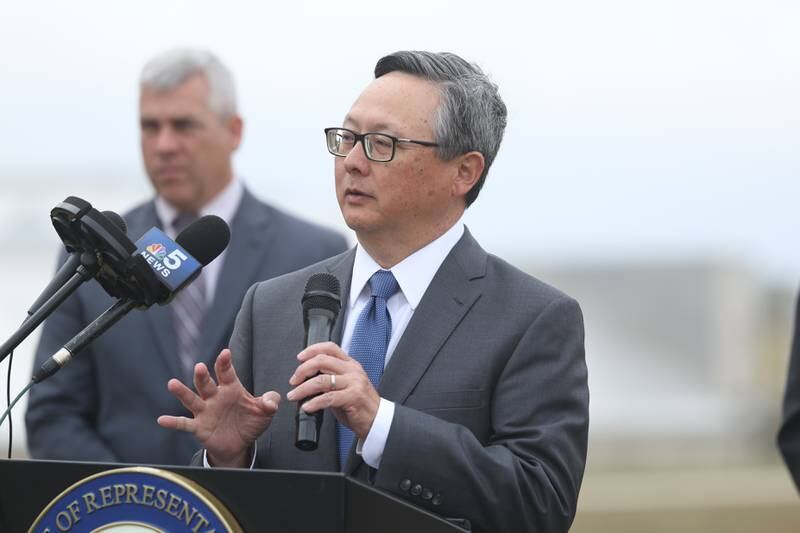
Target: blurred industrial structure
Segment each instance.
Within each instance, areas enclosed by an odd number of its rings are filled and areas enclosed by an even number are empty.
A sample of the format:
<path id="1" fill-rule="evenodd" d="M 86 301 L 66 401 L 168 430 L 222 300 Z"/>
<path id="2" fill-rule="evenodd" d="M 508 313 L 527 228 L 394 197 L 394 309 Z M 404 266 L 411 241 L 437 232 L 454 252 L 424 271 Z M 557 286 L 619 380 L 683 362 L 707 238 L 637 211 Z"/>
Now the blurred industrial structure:
<path id="1" fill-rule="evenodd" d="M 656 257 L 562 265 L 532 257 L 521 267 L 577 298 L 584 310 L 591 396 L 590 455 L 574 532 L 649 531 L 714 532 L 797 531 L 800 523 L 800 502 L 774 446 L 793 322 L 795 287 L 769 285 L 747 266 L 746 259 L 718 257 L 710 250 L 707 257 Z M 0 201 L 0 249 L 4 250 L 0 286 L 5 302 L 0 308 L 0 331 L 10 334 L 23 318 L 28 307 L 53 274 L 59 242 L 46 214 L 65 196 L 59 187 L 38 188 L 34 195 L 24 179 L 13 186 L 5 186 Z M 106 175 L 87 175 L 73 194 L 83 196 L 102 209 L 120 209 L 147 194 L 146 184 L 131 178 L 109 188 Z M 28 382 L 35 335 L 18 349 L 14 362 L 13 396 Z M 14 456 L 26 457 L 22 402 L 14 411 Z M 5 424 L 0 433 L 0 446 L 5 449 L 8 434 Z M 5 376 L 7 361 L 0 368 Z"/>

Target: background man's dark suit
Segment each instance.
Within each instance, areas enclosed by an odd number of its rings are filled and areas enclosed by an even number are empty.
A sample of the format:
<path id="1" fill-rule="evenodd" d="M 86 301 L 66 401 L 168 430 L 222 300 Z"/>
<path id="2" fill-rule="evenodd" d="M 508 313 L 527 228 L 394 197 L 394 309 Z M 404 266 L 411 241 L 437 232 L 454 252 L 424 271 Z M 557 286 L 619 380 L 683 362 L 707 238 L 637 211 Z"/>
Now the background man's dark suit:
<path id="1" fill-rule="evenodd" d="M 797 308 L 795 314 L 795 321 L 794 336 L 791 350 L 790 363 L 785 392 L 783 407 L 783 422 L 778 437 L 779 448 L 797 487 L 800 491 L 800 299 L 798 299 Z"/>
<path id="2" fill-rule="evenodd" d="M 191 434 L 170 431 L 157 426 L 156 416 L 163 413 L 185 413 L 184 408 L 165 388 L 169 378 L 182 375 L 177 350 L 171 309 L 167 306 L 155 306 L 146 311 L 133 311 L 118 324 L 99 338 L 68 366 L 51 378 L 32 389 L 26 419 L 29 448 L 35 458 L 166 464 L 186 464 L 199 445 Z M 347 244 L 341 235 L 291 216 L 261 202 L 246 190 L 231 226 L 232 235 L 216 288 L 214 300 L 210 305 L 200 345 L 204 351 L 197 356 L 199 361 L 212 362 L 230 337 L 235 317 L 245 292 L 253 283 L 292 271 L 343 251 Z M 92 281 L 83 286 L 47 320 L 36 355 L 35 368 L 113 302 L 97 283 Z M 133 209 L 126 217 L 129 237 L 135 240 L 151 227 L 160 225 L 152 201 Z"/>
<path id="3" fill-rule="evenodd" d="M 448 517 L 468 517 L 479 532 L 482 524 L 503 525 L 495 531 L 528 531 L 524 525 L 537 524 L 535 531 L 566 531 L 575 513 L 575 503 L 585 463 L 588 426 L 588 394 L 583 342 L 583 321 L 577 302 L 484 251 L 467 231 L 441 266 L 415 312 L 384 373 L 378 392 L 397 406 L 379 470 L 370 469 L 351 449 L 346 471 L 381 488 Z M 300 302 L 306 280 L 312 273 L 329 271 L 342 282 L 342 295 L 347 299 L 355 254 L 353 250 L 312 267 L 256 285 L 246 295 L 231 342 L 234 364 L 243 385 L 256 395 L 272 389 L 286 395 L 289 378 L 297 367 L 296 354 L 303 348 L 304 334 Z M 318 451 L 305 453 L 294 448 L 294 405 L 283 405 L 258 443 L 256 467 L 278 469 L 338 470 L 334 418 L 330 412 L 326 413 Z M 341 342 L 342 315 L 333 334 L 335 342 Z"/>

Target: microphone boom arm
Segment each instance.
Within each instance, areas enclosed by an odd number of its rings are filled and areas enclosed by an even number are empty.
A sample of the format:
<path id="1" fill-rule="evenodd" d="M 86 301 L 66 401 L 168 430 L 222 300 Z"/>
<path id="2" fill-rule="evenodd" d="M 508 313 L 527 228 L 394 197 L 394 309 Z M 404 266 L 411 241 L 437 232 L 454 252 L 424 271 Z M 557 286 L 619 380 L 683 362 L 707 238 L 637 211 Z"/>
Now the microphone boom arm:
<path id="1" fill-rule="evenodd" d="M 116 302 L 102 314 L 103 320 L 96 320 L 92 322 L 42 365 L 32 377 L 32 383 L 37 383 L 51 376 L 67 363 L 86 346 L 112 326 L 126 314 L 139 305 L 134 300 L 122 299 Z"/>
<path id="2" fill-rule="evenodd" d="M 68 297 L 83 283 L 92 278 L 97 271 L 98 265 L 92 254 L 82 254 L 82 263 L 75 274 L 70 278 L 46 301 L 31 315 L 24 321 L 20 327 L 0 348 L 0 363 L 51 314 Z"/>

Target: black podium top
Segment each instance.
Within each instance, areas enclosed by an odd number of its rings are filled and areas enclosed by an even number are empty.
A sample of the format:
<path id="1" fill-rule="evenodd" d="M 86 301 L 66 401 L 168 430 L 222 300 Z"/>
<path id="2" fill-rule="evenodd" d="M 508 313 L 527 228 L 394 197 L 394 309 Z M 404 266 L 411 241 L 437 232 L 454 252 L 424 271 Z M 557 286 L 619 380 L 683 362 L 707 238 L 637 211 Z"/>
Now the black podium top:
<path id="1" fill-rule="evenodd" d="M 439 517 L 399 499 L 339 473 L 228 469 L 207 469 L 192 467 L 154 466 L 159 469 L 179 474 L 197 483 L 215 496 L 231 513 L 245 532 L 272 533 L 338 532 L 361 533 L 380 531 L 387 533 L 417 531 L 435 533 L 464 531 Z M 132 465 L 26 460 L 0 460 L 0 532 L 14 533 L 26 531 L 50 502 L 73 484 L 89 476 L 109 470 Z"/>

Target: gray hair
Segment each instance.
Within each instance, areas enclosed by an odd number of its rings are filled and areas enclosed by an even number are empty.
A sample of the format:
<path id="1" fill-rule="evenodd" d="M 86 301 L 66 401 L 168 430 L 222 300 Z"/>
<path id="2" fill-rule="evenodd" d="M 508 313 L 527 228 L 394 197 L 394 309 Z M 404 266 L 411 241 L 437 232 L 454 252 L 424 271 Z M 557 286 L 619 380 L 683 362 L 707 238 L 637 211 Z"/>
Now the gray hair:
<path id="1" fill-rule="evenodd" d="M 441 100 L 434 118 L 434 137 L 439 146 L 436 153 L 443 160 L 449 160 L 459 155 L 472 151 L 480 152 L 485 158 L 485 167 L 478 181 L 465 197 L 466 206 L 471 205 L 477 197 L 484 183 L 490 167 L 500 147 L 507 121 L 507 110 L 498 92 L 498 88 L 478 66 L 470 63 L 453 53 L 436 53 L 421 51 L 399 51 L 381 58 L 375 65 L 375 79 L 394 71 L 407 73 L 440 84 Z"/>
<path id="2" fill-rule="evenodd" d="M 209 88 L 208 107 L 221 118 L 226 118 L 237 114 L 237 103 L 235 86 L 232 74 L 224 64 L 213 54 L 205 50 L 186 48 L 176 48 L 164 52 L 151 59 L 143 68 L 140 79 L 140 86 L 159 91 L 168 91 L 176 88 L 192 76 L 201 75 L 206 78 Z"/>

